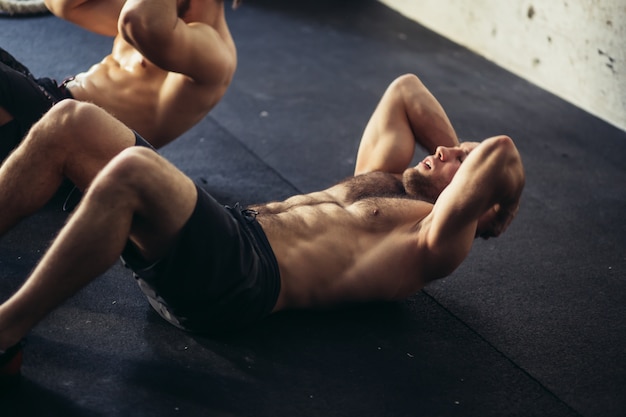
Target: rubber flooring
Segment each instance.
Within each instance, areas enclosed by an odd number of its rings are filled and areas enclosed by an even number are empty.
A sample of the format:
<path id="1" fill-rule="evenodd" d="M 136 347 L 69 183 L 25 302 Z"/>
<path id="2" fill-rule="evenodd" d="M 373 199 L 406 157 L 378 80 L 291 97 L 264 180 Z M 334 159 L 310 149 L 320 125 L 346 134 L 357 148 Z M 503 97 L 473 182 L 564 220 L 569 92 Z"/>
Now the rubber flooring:
<path id="1" fill-rule="evenodd" d="M 239 53 L 239 68 L 225 99 L 200 123 L 161 152 L 224 203 L 266 201 L 323 188 L 351 174 L 362 129 L 389 82 L 402 73 L 416 73 L 442 103 L 461 138 L 476 140 L 503 133 L 515 139 L 524 161 L 527 178 L 520 214 L 507 233 L 498 239 L 476 242 L 468 259 L 456 272 L 403 302 L 372 305 L 330 312 L 292 312 L 278 314 L 243 332 L 217 338 L 192 336 L 167 325 L 151 310 L 128 272 L 118 264 L 37 325 L 28 337 L 22 385 L 13 395 L 0 399 L 1 416 L 486 416 L 622 417 L 626 411 L 626 133 L 544 91 L 392 11 L 375 1 L 251 0 L 227 16 Z M 0 45 L 21 59 L 37 75 L 61 79 L 88 68 L 109 52 L 111 40 L 89 33 L 49 15 L 24 18 L 0 17 Z M 6 298 L 22 283 L 66 218 L 58 196 L 46 208 L 0 239 L 0 298 Z"/>

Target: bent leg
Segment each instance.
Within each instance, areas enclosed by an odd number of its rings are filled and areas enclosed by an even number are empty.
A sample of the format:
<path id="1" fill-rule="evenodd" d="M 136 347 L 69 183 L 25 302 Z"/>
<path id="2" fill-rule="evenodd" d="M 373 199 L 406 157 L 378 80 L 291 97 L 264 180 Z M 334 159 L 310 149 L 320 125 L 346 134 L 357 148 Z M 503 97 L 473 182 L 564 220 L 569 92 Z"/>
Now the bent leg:
<path id="1" fill-rule="evenodd" d="M 96 178 L 75 213 L 62 230 L 31 275 L 20 289 L 10 299 L 0 306 L 0 351 L 18 342 L 37 323 L 55 308 L 109 268 L 119 257 L 129 237 L 139 247 L 146 259 L 155 259 L 167 251 L 192 213 L 197 199 L 196 188 L 192 181 L 153 151 L 145 148 L 132 148 L 123 152 L 111 161 Z"/>
<path id="2" fill-rule="evenodd" d="M 400 174 L 410 165 L 417 143 L 430 153 L 434 153 L 437 146 L 458 146 L 457 136 L 442 106 L 416 75 L 406 74 L 397 78 L 390 84 L 377 106 L 364 131 L 359 148 L 355 170 L 355 175 L 376 170 Z"/>
<path id="3" fill-rule="evenodd" d="M 135 136 L 133 132 L 106 112 L 95 105 L 69 100 L 64 100 L 55 106 L 32 128 L 23 142 L 6 160 L 0 168 L 0 236 L 21 220 L 44 206 L 55 193 L 66 176 L 79 188 L 85 189 L 103 166 L 122 150 L 135 145 Z"/>

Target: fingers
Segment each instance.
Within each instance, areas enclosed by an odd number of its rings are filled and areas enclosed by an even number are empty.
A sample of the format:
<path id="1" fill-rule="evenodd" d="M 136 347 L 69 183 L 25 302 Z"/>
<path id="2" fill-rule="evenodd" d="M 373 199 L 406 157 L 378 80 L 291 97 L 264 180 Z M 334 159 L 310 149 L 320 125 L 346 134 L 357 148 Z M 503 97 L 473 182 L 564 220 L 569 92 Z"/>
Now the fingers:
<path id="1" fill-rule="evenodd" d="M 500 236 L 509 226 L 517 214 L 519 207 L 519 203 L 514 204 L 516 205 L 505 207 L 498 204 L 491 207 L 479 221 L 477 229 L 477 236 L 486 239 Z"/>

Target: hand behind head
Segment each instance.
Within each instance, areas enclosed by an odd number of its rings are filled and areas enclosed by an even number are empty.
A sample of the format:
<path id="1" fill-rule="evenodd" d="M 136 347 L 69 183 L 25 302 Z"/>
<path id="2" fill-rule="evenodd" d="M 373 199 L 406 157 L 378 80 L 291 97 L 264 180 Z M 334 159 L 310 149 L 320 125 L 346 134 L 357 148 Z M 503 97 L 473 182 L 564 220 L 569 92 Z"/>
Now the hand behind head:
<path id="1" fill-rule="evenodd" d="M 506 230 L 516 215 L 519 209 L 519 201 L 514 204 L 506 207 L 499 204 L 496 204 L 489 209 L 479 220 L 477 226 L 476 237 L 482 237 L 483 239 L 487 239 L 491 237 L 498 237 Z"/>

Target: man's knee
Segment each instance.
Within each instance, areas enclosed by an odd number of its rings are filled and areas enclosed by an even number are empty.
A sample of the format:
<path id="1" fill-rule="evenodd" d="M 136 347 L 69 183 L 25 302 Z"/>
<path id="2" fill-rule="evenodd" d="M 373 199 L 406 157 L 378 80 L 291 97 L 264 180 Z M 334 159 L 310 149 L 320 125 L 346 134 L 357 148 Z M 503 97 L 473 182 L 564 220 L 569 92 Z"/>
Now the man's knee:
<path id="1" fill-rule="evenodd" d="M 390 89 L 396 92 L 401 95 L 406 95 L 424 88 L 426 87 L 424 85 L 416 74 L 408 73 L 400 76 L 395 79 L 390 86 Z"/>
<path id="2" fill-rule="evenodd" d="M 52 107 L 48 112 L 44 114 L 42 118 L 33 125 L 29 132 L 27 137 L 31 137 L 37 139 L 43 136 L 52 136 L 56 132 L 65 132 L 71 124 L 70 120 L 76 111 L 77 103 L 73 100 L 66 100 Z"/>
<path id="3" fill-rule="evenodd" d="M 109 162 L 99 175 L 97 180 L 111 185 L 118 185 L 125 188 L 135 188 L 140 189 L 145 188 L 147 184 L 151 182 L 151 178 L 159 172 L 159 155 L 154 151 L 148 148 L 142 147 L 131 147 L 122 151 Z"/>
<path id="4" fill-rule="evenodd" d="M 101 170 L 92 183 L 85 198 L 107 201 L 124 201 L 127 206 L 136 208 L 142 207 L 146 199 L 150 198 L 152 190 L 160 184 L 163 175 L 168 175 L 167 168 L 168 164 L 153 150 L 143 147 L 132 147 L 124 150 L 117 155 Z"/>
<path id="5" fill-rule="evenodd" d="M 100 108 L 93 104 L 72 99 L 67 99 L 61 101 L 50 109 L 41 121 L 54 124 L 61 127 L 66 131 L 70 131 L 87 127 L 90 121 L 98 112 L 102 111 Z"/>
<path id="6" fill-rule="evenodd" d="M 26 140 L 38 142 L 37 146 L 55 147 L 61 149 L 67 149 L 74 148 L 74 145 L 84 142 L 83 137 L 85 132 L 89 129 L 90 123 L 96 112 L 101 110 L 96 106 L 92 104 L 69 99 L 60 102 L 54 106 L 32 127 L 27 135 Z"/>

